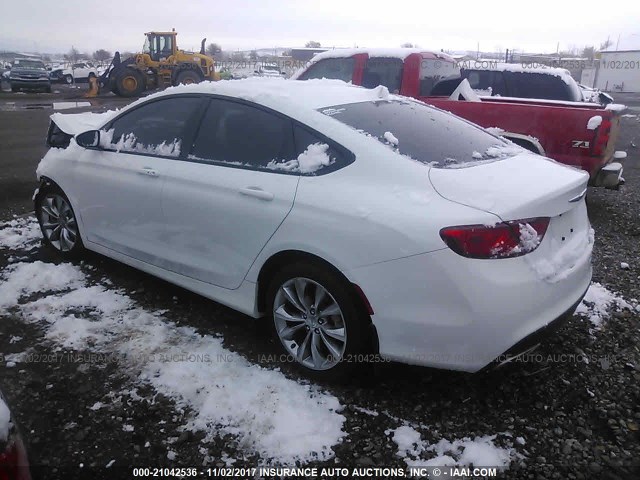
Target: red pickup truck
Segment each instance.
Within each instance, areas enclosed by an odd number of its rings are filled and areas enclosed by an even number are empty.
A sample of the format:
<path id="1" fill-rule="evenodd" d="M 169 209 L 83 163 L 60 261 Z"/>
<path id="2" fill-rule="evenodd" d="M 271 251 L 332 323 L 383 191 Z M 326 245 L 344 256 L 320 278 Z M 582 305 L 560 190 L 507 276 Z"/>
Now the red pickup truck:
<path id="1" fill-rule="evenodd" d="M 590 185 L 617 188 L 623 181 L 621 164 L 612 160 L 626 158 L 626 152 L 614 152 L 621 112 L 625 106 L 611 104 L 604 107 L 598 104 L 521 98 L 478 97 L 469 87 L 464 95 L 464 80 L 460 83 L 460 68 L 453 58 L 444 53 L 410 49 L 335 49 L 316 55 L 307 66 L 291 78 L 298 80 L 321 78 L 339 79 L 369 88 L 384 84 L 391 92 L 415 98 L 464 118 L 486 128 L 496 128 L 495 132 L 530 150 L 569 165 L 581 168 L 590 173 Z"/>

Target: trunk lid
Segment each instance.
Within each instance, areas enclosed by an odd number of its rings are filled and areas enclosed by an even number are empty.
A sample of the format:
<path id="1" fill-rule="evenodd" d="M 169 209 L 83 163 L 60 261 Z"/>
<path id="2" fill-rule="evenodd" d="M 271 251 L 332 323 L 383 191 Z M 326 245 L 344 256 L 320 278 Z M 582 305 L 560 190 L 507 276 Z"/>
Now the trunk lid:
<path id="1" fill-rule="evenodd" d="M 586 172 L 560 164 L 550 159 L 531 153 L 520 153 L 512 157 L 491 162 L 480 162 L 460 168 L 430 168 L 429 178 L 434 188 L 440 195 L 449 200 L 495 214 L 505 221 L 539 217 L 555 217 L 570 210 L 582 201 L 589 177 Z"/>

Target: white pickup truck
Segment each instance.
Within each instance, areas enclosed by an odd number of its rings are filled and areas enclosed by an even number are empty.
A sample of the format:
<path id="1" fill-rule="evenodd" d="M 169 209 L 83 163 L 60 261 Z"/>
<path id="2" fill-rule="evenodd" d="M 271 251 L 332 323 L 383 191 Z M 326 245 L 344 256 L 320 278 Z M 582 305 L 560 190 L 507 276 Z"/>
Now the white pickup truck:
<path id="1" fill-rule="evenodd" d="M 102 72 L 102 68 L 96 67 L 92 63 L 85 62 L 81 62 L 70 65 L 72 66 L 61 69 L 61 71 L 57 73 L 57 79 L 67 84 L 71 84 L 74 82 L 84 82 L 88 81 L 90 76 L 94 76 L 98 77 Z"/>

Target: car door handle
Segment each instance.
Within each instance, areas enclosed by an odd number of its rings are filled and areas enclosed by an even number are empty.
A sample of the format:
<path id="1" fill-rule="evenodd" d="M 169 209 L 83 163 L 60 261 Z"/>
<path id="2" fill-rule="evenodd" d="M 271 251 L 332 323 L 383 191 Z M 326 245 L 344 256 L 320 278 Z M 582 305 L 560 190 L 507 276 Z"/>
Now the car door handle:
<path id="1" fill-rule="evenodd" d="M 138 172 L 138 173 L 154 177 L 156 177 L 158 176 L 158 172 L 154 169 L 150 167 L 142 167 Z"/>
<path id="2" fill-rule="evenodd" d="M 248 187 L 242 188 L 237 191 L 241 194 L 254 197 L 262 200 L 269 201 L 273 200 L 274 196 L 273 193 L 265 191 L 259 187 L 255 186 L 250 186 Z"/>

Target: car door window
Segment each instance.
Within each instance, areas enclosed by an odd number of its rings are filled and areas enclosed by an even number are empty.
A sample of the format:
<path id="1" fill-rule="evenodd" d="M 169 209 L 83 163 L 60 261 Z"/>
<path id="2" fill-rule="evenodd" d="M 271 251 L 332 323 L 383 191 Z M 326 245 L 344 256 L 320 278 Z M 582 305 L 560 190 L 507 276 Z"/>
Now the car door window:
<path id="1" fill-rule="evenodd" d="M 255 168 L 266 168 L 269 163 L 275 161 L 290 160 L 294 157 L 292 127 L 290 120 L 262 109 L 250 106 L 242 103 L 218 99 L 212 99 L 203 119 L 188 158 L 192 160 L 213 163 L 222 163 Z"/>
<path id="2" fill-rule="evenodd" d="M 391 93 L 399 93 L 401 85 L 403 69 L 403 61 L 398 58 L 373 57 L 368 59 L 363 72 L 362 81 L 362 86 L 366 88 L 373 88 L 379 85 L 386 86 Z"/>
<path id="3" fill-rule="evenodd" d="M 202 97 L 175 97 L 151 102 L 133 110 L 113 121 L 101 139 L 101 146 L 105 148 L 120 151 L 154 154 L 165 156 L 179 156 L 186 127 L 195 117 L 201 105 Z"/>
<path id="4" fill-rule="evenodd" d="M 329 58 L 321 60 L 309 67 L 309 69 L 300 76 L 298 80 L 319 79 L 325 78 L 330 79 L 338 79 L 351 83 L 355 64 L 355 58 Z"/>

